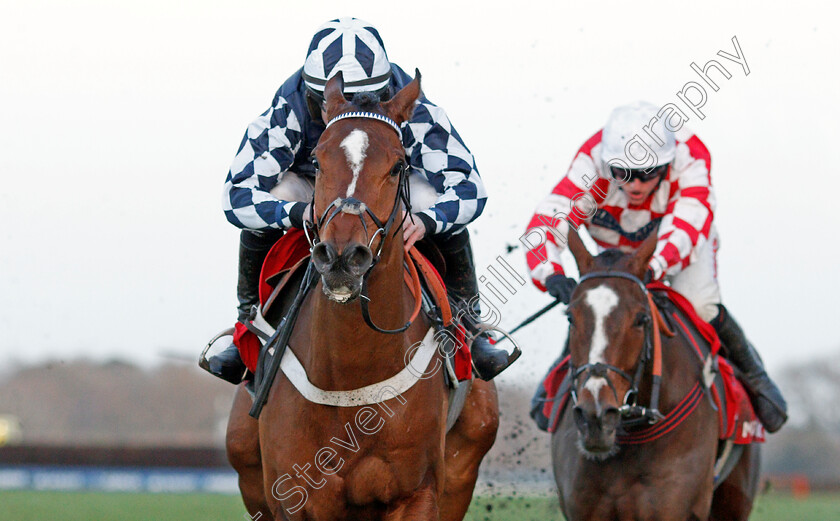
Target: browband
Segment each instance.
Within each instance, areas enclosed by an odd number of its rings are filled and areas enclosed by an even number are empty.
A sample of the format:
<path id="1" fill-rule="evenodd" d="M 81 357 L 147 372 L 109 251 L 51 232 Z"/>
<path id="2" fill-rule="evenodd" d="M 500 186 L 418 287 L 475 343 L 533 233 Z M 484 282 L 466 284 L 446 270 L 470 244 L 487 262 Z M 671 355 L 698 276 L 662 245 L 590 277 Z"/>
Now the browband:
<path id="1" fill-rule="evenodd" d="M 392 127 L 397 133 L 401 142 L 402 142 L 402 134 L 399 125 L 394 120 L 383 115 L 371 112 L 361 111 L 345 112 L 337 116 L 332 119 L 327 123 L 326 128 L 328 128 L 337 121 L 350 118 L 360 118 L 377 120 L 385 123 Z"/>

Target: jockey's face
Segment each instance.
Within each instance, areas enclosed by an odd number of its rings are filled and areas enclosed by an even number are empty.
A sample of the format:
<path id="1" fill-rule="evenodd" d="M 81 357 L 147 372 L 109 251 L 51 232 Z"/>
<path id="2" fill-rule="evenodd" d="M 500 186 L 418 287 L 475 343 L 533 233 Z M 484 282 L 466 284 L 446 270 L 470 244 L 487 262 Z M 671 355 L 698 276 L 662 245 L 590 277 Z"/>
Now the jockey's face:
<path id="1" fill-rule="evenodd" d="M 635 205 L 641 205 L 652 193 L 656 187 L 659 181 L 659 178 L 655 178 L 650 180 L 644 181 L 638 178 L 634 178 L 629 182 L 620 187 L 627 194 L 630 204 Z"/>
<path id="2" fill-rule="evenodd" d="M 614 166 L 610 167 L 610 172 L 613 178 L 620 183 L 620 188 L 627 194 L 630 205 L 641 205 L 653 192 L 664 175 L 666 175 L 670 168 L 669 163 L 652 168 L 644 169 L 631 169 L 627 170 Z"/>

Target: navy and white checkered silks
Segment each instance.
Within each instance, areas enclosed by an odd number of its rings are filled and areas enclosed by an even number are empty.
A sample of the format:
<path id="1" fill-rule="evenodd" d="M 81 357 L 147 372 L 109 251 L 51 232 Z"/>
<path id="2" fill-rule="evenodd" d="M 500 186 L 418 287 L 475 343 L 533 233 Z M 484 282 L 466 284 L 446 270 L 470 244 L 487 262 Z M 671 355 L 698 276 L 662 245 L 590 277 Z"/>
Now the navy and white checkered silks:
<path id="1" fill-rule="evenodd" d="M 309 154 L 316 143 L 323 125 L 312 121 L 305 107 L 303 82 L 300 70 L 283 85 L 275 98 L 273 106 L 249 126 L 228 174 L 223 195 L 223 206 L 227 219 L 237 227 L 255 230 L 282 229 L 300 225 L 295 219 L 300 217 L 307 202 L 280 201 L 268 193 L 288 170 L 299 172 L 309 165 Z M 480 215 L 486 203 L 487 195 L 472 155 L 442 109 L 423 98 L 416 103 L 413 117 L 401 126 L 403 145 L 413 173 L 423 175 L 440 195 L 431 208 L 419 212 L 434 220 L 436 234 L 457 232 Z M 393 64 L 392 86 L 396 92 L 413 79 Z"/>
<path id="2" fill-rule="evenodd" d="M 391 70 L 385 49 L 377 30 L 366 22 L 355 18 L 341 18 L 328 22 L 319 28 L 311 42 L 304 65 L 303 76 L 309 88 L 322 92 L 328 79 L 342 70 L 344 82 L 344 92 L 349 93 L 364 91 L 376 91 L 388 84 Z"/>
<path id="3" fill-rule="evenodd" d="M 222 199 L 223 209 L 229 221 L 238 227 L 256 230 L 283 229 L 293 226 L 290 217 L 292 208 L 300 202 L 278 200 L 268 192 L 280 181 L 280 174 L 291 168 L 301 144 L 301 129 L 298 116 L 281 95 L 275 104 L 249 125 L 228 173 Z"/>

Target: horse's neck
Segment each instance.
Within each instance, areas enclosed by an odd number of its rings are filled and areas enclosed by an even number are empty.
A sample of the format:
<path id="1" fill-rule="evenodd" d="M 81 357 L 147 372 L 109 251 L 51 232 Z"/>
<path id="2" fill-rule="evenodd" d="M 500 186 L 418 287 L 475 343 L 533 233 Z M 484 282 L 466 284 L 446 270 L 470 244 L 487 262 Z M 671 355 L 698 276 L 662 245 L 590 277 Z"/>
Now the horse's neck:
<path id="1" fill-rule="evenodd" d="M 393 376 L 406 366 L 405 354 L 411 344 L 406 333 L 388 334 L 376 332 L 364 322 L 361 311 L 360 299 L 348 304 L 342 304 L 331 301 L 318 290 L 314 297 L 310 336 L 311 342 L 303 361 L 314 384 L 329 384 L 332 389 L 348 389 L 360 387 Z M 384 329 L 397 329 L 406 323 L 411 312 L 410 301 L 406 296 L 407 289 L 403 277 L 403 252 L 400 240 L 398 248 L 391 248 L 371 273 L 368 281 L 370 317 L 375 324 Z"/>

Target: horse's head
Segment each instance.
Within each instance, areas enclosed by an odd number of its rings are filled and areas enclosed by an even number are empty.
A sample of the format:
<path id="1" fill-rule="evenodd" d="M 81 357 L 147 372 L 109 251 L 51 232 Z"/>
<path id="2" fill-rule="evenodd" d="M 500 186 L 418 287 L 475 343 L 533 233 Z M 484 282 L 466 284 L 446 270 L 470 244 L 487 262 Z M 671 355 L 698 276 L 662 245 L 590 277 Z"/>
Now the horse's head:
<path id="1" fill-rule="evenodd" d="M 616 432 L 621 420 L 620 408 L 630 400 L 638 368 L 646 345 L 647 327 L 650 321 L 647 297 L 641 282 L 657 243 L 655 231 L 635 252 L 629 254 L 616 250 L 608 250 L 593 258 L 576 233 L 570 229 L 568 240 L 569 247 L 578 264 L 581 280 L 574 292 L 567 310 L 569 321 L 569 344 L 574 378 L 572 388 L 575 403 L 573 413 L 579 433 L 579 448 L 588 458 L 603 459 L 617 453 Z"/>
<path id="2" fill-rule="evenodd" d="M 315 229 L 318 241 L 312 252 L 312 263 L 321 276 L 324 293 L 336 302 L 348 302 L 359 296 L 364 278 L 375 262 L 391 248 L 386 242 L 403 244 L 398 230 L 403 202 L 401 196 L 407 188 L 407 168 L 399 125 L 410 117 L 420 93 L 420 75 L 418 70 L 415 79 L 384 104 L 372 93 L 358 93 L 348 102 L 343 95 L 343 80 L 341 74 L 334 76 L 325 87 L 326 112 L 328 124 L 313 153 L 317 162 L 316 186 L 313 213 L 316 218 Z"/>

